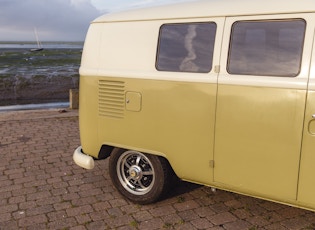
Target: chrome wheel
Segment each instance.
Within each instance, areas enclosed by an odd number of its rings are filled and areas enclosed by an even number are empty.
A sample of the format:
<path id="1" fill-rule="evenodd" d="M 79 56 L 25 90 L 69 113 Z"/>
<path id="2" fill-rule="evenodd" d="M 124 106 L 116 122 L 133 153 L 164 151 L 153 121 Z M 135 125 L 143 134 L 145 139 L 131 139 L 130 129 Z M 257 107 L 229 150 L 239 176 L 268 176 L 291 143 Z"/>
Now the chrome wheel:
<path id="1" fill-rule="evenodd" d="M 155 173 L 153 165 L 147 157 L 142 153 L 135 151 L 126 151 L 118 158 L 117 165 L 116 170 L 117 168 L 117 176 L 122 186 L 130 193 L 136 195 L 142 195 L 147 194 L 151 190 L 155 183 Z"/>
<path id="2" fill-rule="evenodd" d="M 148 204 L 156 201 L 166 194 L 170 186 L 171 180 L 175 174 L 174 173 L 166 159 L 155 155 L 143 153 L 133 150 L 129 150 L 118 148 L 114 148 L 109 159 L 109 173 L 113 184 L 124 197 L 135 203 L 142 204 Z"/>

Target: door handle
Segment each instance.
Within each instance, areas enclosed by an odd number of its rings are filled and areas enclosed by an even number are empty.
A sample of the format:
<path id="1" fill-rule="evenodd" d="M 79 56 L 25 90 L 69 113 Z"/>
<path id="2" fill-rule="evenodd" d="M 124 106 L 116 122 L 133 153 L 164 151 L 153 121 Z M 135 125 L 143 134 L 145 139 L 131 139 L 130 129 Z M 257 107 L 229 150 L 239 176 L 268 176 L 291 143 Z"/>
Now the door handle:
<path id="1" fill-rule="evenodd" d="M 315 114 L 314 115 L 313 113 L 312 118 L 315 119 Z"/>

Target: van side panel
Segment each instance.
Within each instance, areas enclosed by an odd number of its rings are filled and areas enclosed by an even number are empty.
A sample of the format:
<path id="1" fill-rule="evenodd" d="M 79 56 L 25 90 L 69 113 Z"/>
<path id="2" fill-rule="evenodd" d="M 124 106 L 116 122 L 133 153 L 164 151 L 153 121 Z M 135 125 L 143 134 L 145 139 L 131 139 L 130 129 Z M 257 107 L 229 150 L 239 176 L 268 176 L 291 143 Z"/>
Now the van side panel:
<path id="1" fill-rule="evenodd" d="M 111 117 L 109 113 L 99 114 L 98 123 L 99 130 L 98 134 L 100 142 L 104 144 L 112 145 L 159 155 L 166 157 L 176 173 L 181 178 L 187 180 L 193 180 L 198 182 L 207 184 L 212 181 L 212 169 L 208 164 L 212 160 L 214 121 L 216 88 L 216 84 L 196 83 L 189 83 L 166 81 L 120 78 L 119 79 L 112 78 L 102 78 L 102 81 L 112 82 L 116 81 L 123 82 L 124 86 L 125 101 L 125 107 L 120 117 Z M 139 106 L 128 108 L 131 103 L 139 104 Z M 139 96 L 132 97 L 128 97 L 129 92 Z"/>

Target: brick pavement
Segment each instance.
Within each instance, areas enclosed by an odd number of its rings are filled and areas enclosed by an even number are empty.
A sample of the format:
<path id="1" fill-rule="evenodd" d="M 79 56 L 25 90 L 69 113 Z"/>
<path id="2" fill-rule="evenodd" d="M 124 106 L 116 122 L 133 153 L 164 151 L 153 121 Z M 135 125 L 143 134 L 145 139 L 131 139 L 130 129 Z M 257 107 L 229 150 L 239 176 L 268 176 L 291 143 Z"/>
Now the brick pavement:
<path id="1" fill-rule="evenodd" d="M 270 202 L 231 193 L 222 191 L 212 193 L 210 188 L 183 182 L 178 185 L 167 198 L 155 204 L 143 206 L 133 204 L 123 199 L 113 187 L 108 174 L 108 160 L 96 162 L 96 167 L 90 171 L 82 169 L 75 165 L 72 160 L 72 152 L 80 143 L 79 139 L 77 111 L 70 111 L 60 114 L 57 110 L 31 111 L 0 113 L 0 229 L 69 229 L 73 230 L 90 229 L 203 229 L 225 229 L 229 230 L 246 229 L 252 230 L 261 229 L 315 229 L 315 213 Z"/>

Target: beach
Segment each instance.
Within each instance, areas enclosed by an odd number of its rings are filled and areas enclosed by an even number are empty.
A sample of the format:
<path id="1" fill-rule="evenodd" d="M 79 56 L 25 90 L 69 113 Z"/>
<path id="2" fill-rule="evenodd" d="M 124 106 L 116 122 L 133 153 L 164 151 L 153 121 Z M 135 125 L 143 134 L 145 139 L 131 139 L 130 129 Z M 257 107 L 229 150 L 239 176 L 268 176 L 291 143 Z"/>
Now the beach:
<path id="1" fill-rule="evenodd" d="M 43 51 L 37 52 L 32 52 L 29 50 L 36 48 L 36 44 L 28 42 L 0 42 L 0 106 L 40 103 L 57 102 L 64 102 L 69 100 L 69 89 L 76 89 L 79 85 L 79 68 L 83 46 L 83 42 L 43 42 Z"/>

